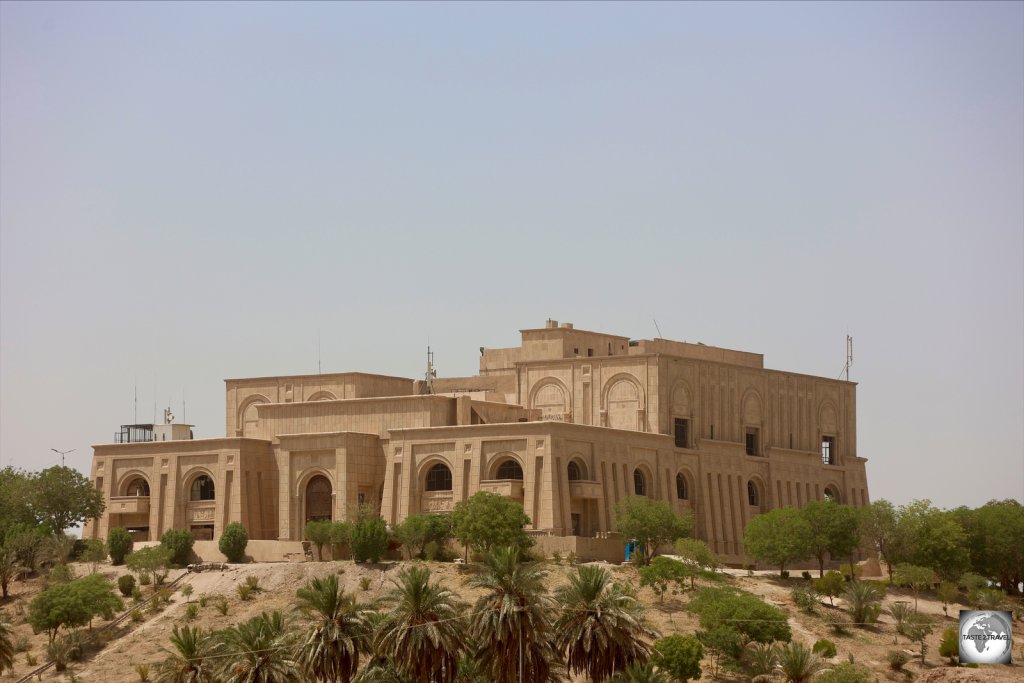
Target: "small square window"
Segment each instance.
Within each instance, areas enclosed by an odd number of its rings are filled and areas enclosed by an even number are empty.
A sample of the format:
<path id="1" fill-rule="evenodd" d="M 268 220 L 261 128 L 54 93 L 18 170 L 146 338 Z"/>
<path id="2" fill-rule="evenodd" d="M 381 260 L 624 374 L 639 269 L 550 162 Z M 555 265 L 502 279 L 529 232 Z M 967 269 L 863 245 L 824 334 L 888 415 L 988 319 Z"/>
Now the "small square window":
<path id="1" fill-rule="evenodd" d="M 593 352 L 593 348 L 588 348 L 587 351 L 587 355 L 588 357 L 592 357 L 594 355 Z"/>
<path id="2" fill-rule="evenodd" d="M 679 418 L 674 419 L 675 433 L 675 446 L 681 448 L 689 448 L 689 426 L 689 419 Z"/>
<path id="3" fill-rule="evenodd" d="M 823 465 L 824 464 L 830 465 L 835 464 L 835 438 L 831 436 L 823 436 L 821 443 L 821 453 Z"/>
<path id="4" fill-rule="evenodd" d="M 746 449 L 746 454 L 753 456 L 759 455 L 759 428 L 747 428 L 746 431 L 745 443 Z"/>

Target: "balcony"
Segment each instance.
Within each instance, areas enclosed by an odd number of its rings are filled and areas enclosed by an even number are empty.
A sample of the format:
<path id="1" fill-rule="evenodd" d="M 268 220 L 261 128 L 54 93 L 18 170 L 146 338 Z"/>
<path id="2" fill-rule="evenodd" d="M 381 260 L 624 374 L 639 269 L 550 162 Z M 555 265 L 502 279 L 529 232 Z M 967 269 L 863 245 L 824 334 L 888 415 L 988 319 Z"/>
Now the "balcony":
<path id="1" fill-rule="evenodd" d="M 445 512 L 450 511 L 453 507 L 453 491 L 430 491 L 421 493 L 421 511 L 428 512 Z"/>
<path id="2" fill-rule="evenodd" d="M 589 499 L 599 499 L 601 496 L 601 488 L 600 483 L 596 481 L 580 480 L 569 481 L 569 493 L 572 498 Z"/>
<path id="3" fill-rule="evenodd" d="M 485 491 L 509 498 L 522 499 L 524 495 L 523 488 L 523 480 L 517 480 L 509 479 L 507 480 L 487 480 L 481 481 L 480 490 Z"/>
<path id="4" fill-rule="evenodd" d="M 150 496 L 117 496 L 109 498 L 109 504 L 107 510 L 109 514 L 148 514 L 150 509 Z"/>

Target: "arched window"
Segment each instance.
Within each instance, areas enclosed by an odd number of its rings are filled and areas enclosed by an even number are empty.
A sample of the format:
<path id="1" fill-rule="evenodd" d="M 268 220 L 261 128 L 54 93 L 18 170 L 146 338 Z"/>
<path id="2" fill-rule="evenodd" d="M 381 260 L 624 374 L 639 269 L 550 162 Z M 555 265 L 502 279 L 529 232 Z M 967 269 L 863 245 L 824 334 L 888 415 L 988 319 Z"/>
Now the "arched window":
<path id="1" fill-rule="evenodd" d="M 826 487 L 824 492 L 824 496 L 826 500 L 830 500 L 839 504 L 840 500 L 839 495 L 835 488 L 831 486 Z"/>
<path id="2" fill-rule="evenodd" d="M 682 473 L 678 473 L 676 479 L 676 486 L 677 498 L 680 500 L 688 500 L 688 491 L 686 479 Z"/>
<path id="3" fill-rule="evenodd" d="M 748 497 L 748 502 L 750 506 L 759 506 L 759 493 L 757 487 L 753 481 L 748 481 L 747 487 Z"/>
<path id="4" fill-rule="evenodd" d="M 521 467 L 518 462 L 512 459 L 508 459 L 499 466 L 496 473 L 496 479 L 501 480 L 523 480 L 523 472 Z"/>
<path id="5" fill-rule="evenodd" d="M 643 473 L 638 468 L 634 470 L 634 487 L 636 495 L 642 496 L 646 495 L 646 481 Z"/>
<path id="6" fill-rule="evenodd" d="M 215 489 L 213 480 L 208 475 L 201 475 L 192 482 L 190 494 L 190 500 L 196 501 L 215 500 Z"/>
<path id="7" fill-rule="evenodd" d="M 129 496 L 144 497 L 150 496 L 150 488 L 148 483 L 144 478 L 139 477 L 132 480 L 127 486 L 125 495 Z"/>
<path id="8" fill-rule="evenodd" d="M 426 491 L 451 491 L 453 487 L 451 470 L 445 465 L 439 463 L 430 468 L 426 477 L 425 487 Z"/>
<path id="9" fill-rule="evenodd" d="M 574 461 L 570 461 L 567 468 L 568 478 L 569 481 L 578 481 L 582 479 L 580 468 L 578 464 Z"/>
<path id="10" fill-rule="evenodd" d="M 310 479 L 306 487 L 305 494 L 306 521 L 332 520 L 332 487 L 330 482 L 324 475 L 317 475 Z"/>

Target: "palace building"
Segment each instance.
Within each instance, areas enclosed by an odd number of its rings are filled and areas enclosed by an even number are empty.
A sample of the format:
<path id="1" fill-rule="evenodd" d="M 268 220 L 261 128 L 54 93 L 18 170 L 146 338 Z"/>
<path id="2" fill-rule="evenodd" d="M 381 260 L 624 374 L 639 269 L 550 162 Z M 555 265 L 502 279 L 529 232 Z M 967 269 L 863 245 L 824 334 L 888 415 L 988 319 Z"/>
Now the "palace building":
<path id="1" fill-rule="evenodd" d="M 356 372 L 226 380 L 226 426 L 224 438 L 193 439 L 191 429 L 165 414 L 165 424 L 124 425 L 112 444 L 94 446 L 92 478 L 108 503 L 102 517 L 86 527 L 86 537 L 104 537 L 111 526 L 127 527 L 137 540 L 156 540 L 168 528 L 190 529 L 198 539 L 216 540 L 227 523 L 240 521 L 255 540 L 295 542 L 310 519 L 344 519 L 358 504 L 374 505 L 392 526 L 412 513 L 444 511 L 479 491 L 490 491 L 521 503 L 531 522 L 528 532 L 548 547 L 575 551 L 580 559 L 599 555 L 598 546 L 623 548 L 615 531 L 614 504 L 627 496 L 639 495 L 663 500 L 695 517 L 697 533 L 728 563 L 745 564 L 742 539 L 745 522 L 766 510 L 828 498 L 859 507 L 869 502 L 864 458 L 857 456 L 855 383 L 765 368 L 760 354 L 663 339 L 642 340 L 583 330 L 549 320 L 543 328 L 522 330 L 519 347 L 480 350 L 478 376 L 437 379 L 429 366 L 425 381 Z"/>

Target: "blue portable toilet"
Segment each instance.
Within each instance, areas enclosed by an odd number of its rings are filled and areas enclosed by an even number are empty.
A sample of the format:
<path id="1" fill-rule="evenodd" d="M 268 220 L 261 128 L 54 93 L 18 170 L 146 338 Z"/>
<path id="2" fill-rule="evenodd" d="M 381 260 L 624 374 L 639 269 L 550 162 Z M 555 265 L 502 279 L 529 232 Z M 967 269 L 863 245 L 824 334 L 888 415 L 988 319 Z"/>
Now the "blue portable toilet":
<path id="1" fill-rule="evenodd" d="M 643 552 L 642 551 L 643 545 L 638 542 L 634 539 L 630 539 L 632 540 L 627 541 L 625 547 L 625 561 L 628 562 L 631 560 L 632 555 L 639 551 Z"/>

